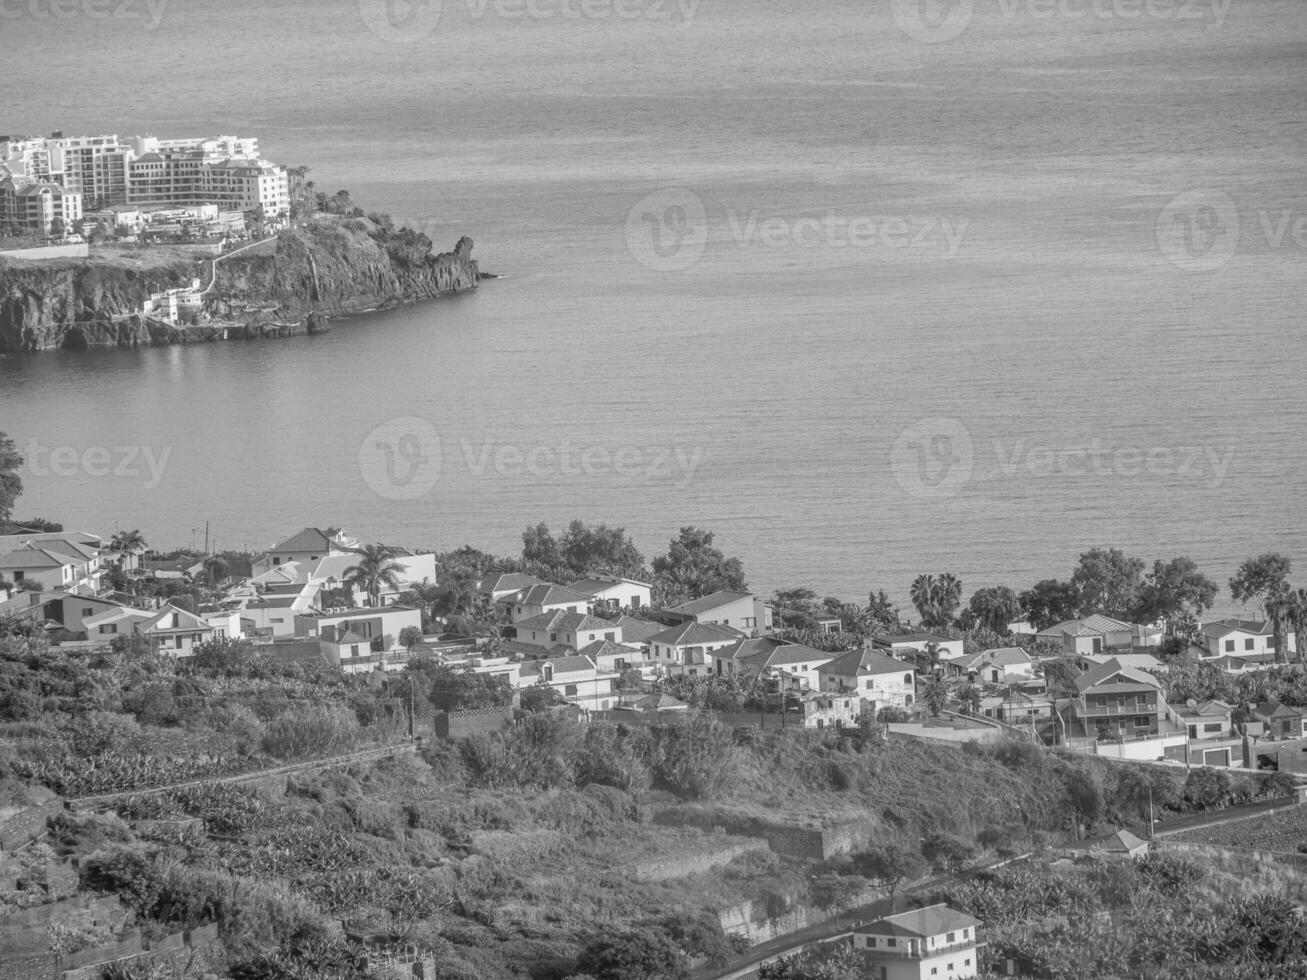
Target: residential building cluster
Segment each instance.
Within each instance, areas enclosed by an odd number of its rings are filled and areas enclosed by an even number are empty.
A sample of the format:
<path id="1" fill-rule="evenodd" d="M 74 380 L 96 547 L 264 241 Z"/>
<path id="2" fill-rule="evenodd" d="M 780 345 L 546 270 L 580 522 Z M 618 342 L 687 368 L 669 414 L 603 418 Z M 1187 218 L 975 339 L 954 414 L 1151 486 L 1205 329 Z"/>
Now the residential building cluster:
<path id="1" fill-rule="evenodd" d="M 971 683 L 983 691 L 973 709 L 977 722 L 1082 752 L 1190 764 L 1307 770 L 1307 714 L 1277 701 L 1237 708 L 1220 701 L 1168 703 L 1163 682 L 1166 667 L 1157 655 L 1161 631 L 1098 614 L 1058 624 L 1033 635 L 1057 651 L 1039 659 L 1019 645 L 968 653 L 960 638 L 924 630 L 869 637 L 853 650 L 820 650 L 776 629 L 780 616 L 773 604 L 751 593 L 726 590 L 653 611 L 651 585 L 631 578 L 594 576 L 562 585 L 519 573 L 492 575 L 477 583 L 480 604 L 498 623 L 496 639 L 443 640 L 423 634 L 423 611 L 398 601 L 407 590 L 437 582 L 436 555 L 396 552 L 393 579 L 361 592 L 356 572 L 363 546 L 339 529 L 307 527 L 280 542 L 254 561 L 248 575 L 208 583 L 217 601 L 196 610 L 107 589 L 108 569 L 162 581 L 194 579 L 206 573 L 203 561 L 150 561 L 141 554 L 110 550 L 107 540 L 84 531 L 0 535 L 0 579 L 11 583 L 12 596 L 0 591 L 0 615 L 22 615 L 41 622 L 64 644 L 94 646 L 128 635 L 179 658 L 192 655 L 199 643 L 218 637 L 245 638 L 272 656 L 295 661 L 324 662 L 350 673 L 402 670 L 414 655 L 432 656 L 459 670 L 503 678 L 515 691 L 542 684 L 585 711 L 682 712 L 688 705 L 625 680 L 731 678 L 763 704 L 803 728 L 850 727 L 889 708 L 922 715 L 923 685 L 931 679 Z M 1263 621 L 1222 620 L 1205 625 L 1188 658 L 1236 674 L 1276 663 L 1273 630 Z M 1055 663 L 1069 667 L 1070 690 L 1049 690 L 1049 674 Z M 1290 632 L 1285 652 L 1297 650 Z"/>
<path id="2" fill-rule="evenodd" d="M 161 212 L 169 216 L 159 224 L 187 221 L 209 226 L 234 223 L 224 216 L 258 210 L 271 220 L 290 213 L 290 184 L 286 169 L 261 158 L 256 138 L 231 136 L 167 139 L 147 135 L 128 138 L 110 135 L 66 137 L 58 131 L 48 137 L 0 136 L 0 228 L 50 236 L 88 217 L 139 230 L 151 222 L 150 216 Z M 211 208 L 213 213 L 187 210 Z"/>

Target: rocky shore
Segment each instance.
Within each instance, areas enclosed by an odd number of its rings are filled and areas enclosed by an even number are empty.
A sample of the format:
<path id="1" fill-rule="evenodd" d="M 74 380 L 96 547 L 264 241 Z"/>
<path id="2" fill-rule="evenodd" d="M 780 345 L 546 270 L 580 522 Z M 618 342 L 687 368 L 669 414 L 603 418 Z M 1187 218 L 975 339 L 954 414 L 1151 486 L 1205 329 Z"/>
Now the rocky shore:
<path id="1" fill-rule="evenodd" d="M 472 255 L 473 241 L 465 236 L 448 252 L 433 255 L 429 238 L 406 229 L 393 229 L 362 218 L 323 217 L 305 226 L 281 232 L 270 245 L 216 260 L 190 261 L 163 250 L 157 263 L 149 261 L 150 250 L 141 250 L 133 262 L 94 253 L 86 260 L 0 261 L 0 352 L 171 344 L 323 333 L 329 317 L 404 305 L 476 288 L 482 276 Z M 188 286 L 198 278 L 203 288 L 203 314 L 196 324 L 176 325 L 143 315 L 143 307 L 151 295 Z"/>

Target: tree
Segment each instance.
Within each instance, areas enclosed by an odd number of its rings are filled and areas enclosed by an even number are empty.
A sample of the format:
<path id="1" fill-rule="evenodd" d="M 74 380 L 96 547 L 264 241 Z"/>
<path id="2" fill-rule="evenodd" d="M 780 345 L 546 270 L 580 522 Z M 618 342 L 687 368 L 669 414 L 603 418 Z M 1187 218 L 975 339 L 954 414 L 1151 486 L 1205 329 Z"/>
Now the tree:
<path id="1" fill-rule="evenodd" d="M 561 550 L 544 521 L 532 527 L 528 527 L 522 534 L 523 544 L 522 557 L 524 561 L 537 563 L 551 567 L 556 567 L 562 564 Z"/>
<path id="2" fill-rule="evenodd" d="M 940 677 L 932 676 L 922 684 L 921 693 L 921 699 L 925 701 L 932 715 L 938 717 L 948 703 L 948 686 Z"/>
<path id="3" fill-rule="evenodd" d="M 343 580 L 352 587 L 360 589 L 368 595 L 373 606 L 380 606 L 380 590 L 384 584 L 393 590 L 398 590 L 400 583 L 399 575 L 403 570 L 402 566 L 392 560 L 398 553 L 395 549 L 379 544 L 365 545 L 359 552 L 360 559 L 344 571 Z"/>
<path id="4" fill-rule="evenodd" d="M 1133 621 L 1150 623 L 1165 620 L 1168 632 L 1174 632 L 1174 625 L 1183 621 L 1186 616 L 1199 617 L 1215 602 L 1218 591 L 1217 583 L 1200 572 L 1197 565 L 1191 558 L 1180 556 L 1168 562 L 1156 560 L 1152 570 L 1142 582 L 1132 614 Z"/>
<path id="5" fill-rule="evenodd" d="M 221 637 L 205 641 L 195 645 L 192 665 L 201 669 L 228 672 L 235 671 L 248 662 L 254 654 L 248 641 L 239 638 Z"/>
<path id="6" fill-rule="evenodd" d="M 506 677 L 455 670 L 448 666 L 425 662 L 421 659 L 409 662 L 407 669 L 411 673 L 424 679 L 428 686 L 427 699 L 440 710 L 454 711 L 490 707 L 505 707 L 513 703 L 514 689 Z"/>
<path id="7" fill-rule="evenodd" d="M 873 846 L 863 852 L 854 855 L 851 860 L 851 869 L 857 874 L 879 883 L 889 891 L 891 913 L 894 907 L 895 893 L 902 882 L 920 877 L 928 870 L 923 855 L 916 850 L 900 844 L 887 843 Z"/>
<path id="8" fill-rule="evenodd" d="M 874 629 L 891 630 L 898 627 L 900 620 L 899 610 L 889 598 L 885 590 L 869 593 L 866 614 Z"/>
<path id="9" fill-rule="evenodd" d="M 950 625 L 961 600 L 962 583 L 950 573 L 945 573 L 938 578 L 928 574 L 919 575 L 910 586 L 910 598 L 918 612 L 923 625 L 930 628 L 942 628 Z"/>
<path id="10" fill-rule="evenodd" d="M 1288 590 L 1287 578 L 1291 570 L 1290 559 L 1277 553 L 1266 553 L 1242 562 L 1228 584 L 1233 600 L 1246 605 L 1250 600 L 1262 603 L 1269 597 Z"/>
<path id="11" fill-rule="evenodd" d="M 11 438 L 0 431 L 0 524 L 6 523 L 11 519 L 13 506 L 22 493 L 23 487 L 20 472 L 24 464 L 24 459 Z"/>
<path id="12" fill-rule="evenodd" d="M 110 551 L 117 556 L 117 561 L 121 565 L 127 555 L 143 553 L 148 547 L 147 543 L 138 528 L 133 530 L 116 532 L 110 540 Z"/>
<path id="13" fill-rule="evenodd" d="M 1080 673 L 1071 660 L 1063 658 L 1053 658 L 1041 661 L 1040 666 L 1044 676 L 1047 688 L 1050 693 L 1073 691 L 1075 687 L 1074 682 Z"/>
<path id="14" fill-rule="evenodd" d="M 1119 619 L 1128 619 L 1136 604 L 1145 565 L 1141 559 L 1129 557 L 1120 550 L 1095 547 L 1081 555 L 1070 581 L 1077 591 L 1079 609 L 1082 614 L 1097 612 Z"/>
<path id="15" fill-rule="evenodd" d="M 929 835 L 923 840 L 921 847 L 922 856 L 936 868 L 951 873 L 956 872 L 971 856 L 974 850 L 971 845 L 954 835 L 937 832 Z"/>
<path id="16" fill-rule="evenodd" d="M 1278 591 L 1267 595 L 1262 602 L 1271 629 L 1276 663 L 1287 663 L 1287 630 L 1290 620 L 1296 615 L 1295 602 L 1293 595 L 1286 586 L 1283 591 Z"/>
<path id="17" fill-rule="evenodd" d="M 401 629 L 399 636 L 399 641 L 407 650 L 411 656 L 413 649 L 423 639 L 423 633 L 421 628 L 416 626 L 408 626 Z"/>
<path id="18" fill-rule="evenodd" d="M 230 571 L 228 563 L 223 557 L 216 555 L 210 555 L 203 558 L 203 575 L 207 584 L 211 587 L 226 578 Z"/>
<path id="19" fill-rule="evenodd" d="M 979 712 L 982 691 L 979 686 L 971 682 L 967 682 L 959 686 L 956 696 L 960 703 L 962 714 L 973 714 Z"/>
<path id="20" fill-rule="evenodd" d="M 1021 615 L 1021 607 L 1019 601 L 1013 590 L 1005 586 L 981 588 L 971 596 L 969 608 L 978 622 L 998 635 L 1007 635 L 1009 624 Z"/>
<path id="21" fill-rule="evenodd" d="M 519 705 L 522 711 L 528 713 L 534 713 L 546 710 L 553 706 L 567 703 L 564 698 L 553 686 L 547 684 L 541 679 L 534 684 L 520 690 Z"/>
<path id="22" fill-rule="evenodd" d="M 647 927 L 635 927 L 604 936 L 591 943 L 580 953 L 575 972 L 591 976 L 598 980 L 682 980 L 689 975 L 685 957 L 672 940 L 661 932 Z"/>
<path id="23" fill-rule="evenodd" d="M 579 520 L 573 520 L 559 543 L 561 557 L 573 574 L 581 575 L 607 574 L 628 577 L 637 577 L 644 574 L 644 558 L 622 528 L 610 528 L 603 524 L 588 526 Z"/>
<path id="24" fill-rule="evenodd" d="M 653 569 L 665 598 L 679 601 L 701 597 L 722 590 L 747 592 L 748 588 L 740 558 L 727 558 L 720 549 L 713 547 L 714 536 L 712 532 L 689 526 L 681 528 L 678 537 L 671 540 L 667 554 L 654 558 Z"/>
<path id="25" fill-rule="evenodd" d="M 1047 629 L 1058 623 L 1075 618 L 1079 609 L 1079 595 L 1073 583 L 1050 579 L 1038 581 L 1031 589 L 1020 593 L 1018 601 L 1030 624 L 1037 630 Z"/>

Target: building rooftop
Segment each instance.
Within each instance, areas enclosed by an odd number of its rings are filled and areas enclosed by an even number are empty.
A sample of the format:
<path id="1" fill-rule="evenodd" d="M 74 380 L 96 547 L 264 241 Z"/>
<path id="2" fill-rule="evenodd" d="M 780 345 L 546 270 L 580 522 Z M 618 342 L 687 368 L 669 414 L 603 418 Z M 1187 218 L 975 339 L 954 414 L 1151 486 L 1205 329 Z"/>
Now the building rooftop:
<path id="1" fill-rule="evenodd" d="M 739 638 L 740 632 L 730 627 L 709 623 L 703 624 L 691 621 L 662 630 L 647 639 L 651 643 L 672 646 L 681 646 L 712 643 L 728 643 Z"/>
<path id="2" fill-rule="evenodd" d="M 892 915 L 856 929 L 857 933 L 884 936 L 928 938 L 979 926 L 980 921 L 971 916 L 941 903 L 923 908 Z"/>
<path id="3" fill-rule="evenodd" d="M 692 616 L 696 616 L 738 601 L 742 599 L 753 598 L 750 593 L 723 590 L 671 607 L 665 611 L 673 613 Z"/>

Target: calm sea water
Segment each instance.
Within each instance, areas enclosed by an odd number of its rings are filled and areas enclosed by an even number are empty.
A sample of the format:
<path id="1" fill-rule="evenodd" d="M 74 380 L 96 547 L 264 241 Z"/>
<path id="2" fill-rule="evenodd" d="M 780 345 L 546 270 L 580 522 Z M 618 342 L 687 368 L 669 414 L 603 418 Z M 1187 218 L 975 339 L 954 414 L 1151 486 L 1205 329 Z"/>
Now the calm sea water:
<path id="1" fill-rule="evenodd" d="M 650 557 L 685 523 L 710 527 L 763 591 L 799 583 L 852 598 L 883 587 L 901 599 L 917 572 L 954 570 L 970 588 L 1066 574 L 1084 547 L 1116 544 L 1149 559 L 1189 553 L 1222 582 L 1241 558 L 1275 548 L 1307 563 L 1303 311 L 1307 294 L 1304 106 L 1307 6 L 1286 0 L 1160 4 L 998 1 L 895 9 L 885 0 L 702 0 L 694 9 L 648 0 L 596 7 L 447 0 L 433 30 L 422 7 L 353 0 L 306 2 L 170 0 L 157 21 L 142 0 L 113 18 L 16 16 L 0 21 L 7 131 L 253 133 L 273 160 L 309 164 L 319 185 L 416 224 L 444 248 L 469 233 L 484 268 L 505 275 L 471 296 L 339 322 L 329 336 L 273 343 L 11 357 L 0 361 L 0 428 L 39 453 L 19 509 L 91 528 L 141 527 L 156 544 L 188 543 L 207 520 L 220 545 L 260 547 L 306 524 L 341 524 L 368 539 L 513 552 L 527 523 L 581 518 L 626 526 Z M 63 446 L 77 456 L 56 472 L 43 453 Z"/>

